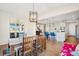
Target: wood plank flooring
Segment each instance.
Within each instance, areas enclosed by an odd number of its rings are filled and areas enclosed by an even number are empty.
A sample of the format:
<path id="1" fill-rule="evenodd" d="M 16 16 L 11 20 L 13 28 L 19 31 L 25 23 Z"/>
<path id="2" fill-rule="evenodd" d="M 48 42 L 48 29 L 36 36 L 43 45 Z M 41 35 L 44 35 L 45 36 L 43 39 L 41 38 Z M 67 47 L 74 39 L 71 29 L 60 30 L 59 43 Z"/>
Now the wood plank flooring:
<path id="1" fill-rule="evenodd" d="M 46 43 L 46 50 L 38 56 L 59 56 L 60 54 L 60 50 L 62 46 L 62 42 L 53 41 L 49 40 L 47 40 Z"/>

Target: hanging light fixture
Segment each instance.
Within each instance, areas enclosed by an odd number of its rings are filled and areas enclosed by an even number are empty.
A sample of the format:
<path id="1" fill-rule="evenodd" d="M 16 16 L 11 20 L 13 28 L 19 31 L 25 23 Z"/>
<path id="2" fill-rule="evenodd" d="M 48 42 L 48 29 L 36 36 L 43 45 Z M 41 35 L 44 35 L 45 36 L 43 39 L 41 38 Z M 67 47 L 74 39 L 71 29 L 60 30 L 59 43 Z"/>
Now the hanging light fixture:
<path id="1" fill-rule="evenodd" d="M 29 13 L 29 18 L 30 22 L 37 22 L 37 12 L 31 11 Z"/>
<path id="2" fill-rule="evenodd" d="M 34 10 L 35 7 L 33 2 L 33 10 L 31 11 L 29 11 L 29 21 L 32 22 L 37 22 L 38 15 L 37 11 Z"/>

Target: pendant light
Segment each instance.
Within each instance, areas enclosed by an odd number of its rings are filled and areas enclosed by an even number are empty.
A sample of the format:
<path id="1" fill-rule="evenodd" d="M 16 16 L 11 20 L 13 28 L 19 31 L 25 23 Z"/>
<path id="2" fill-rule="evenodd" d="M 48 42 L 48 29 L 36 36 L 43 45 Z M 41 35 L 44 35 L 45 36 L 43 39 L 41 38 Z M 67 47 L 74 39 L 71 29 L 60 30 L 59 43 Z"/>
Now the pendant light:
<path id="1" fill-rule="evenodd" d="M 35 11 L 35 7 L 33 2 L 33 10 L 29 11 L 29 21 L 32 22 L 36 22 L 37 24 L 38 13 L 39 12 Z"/>

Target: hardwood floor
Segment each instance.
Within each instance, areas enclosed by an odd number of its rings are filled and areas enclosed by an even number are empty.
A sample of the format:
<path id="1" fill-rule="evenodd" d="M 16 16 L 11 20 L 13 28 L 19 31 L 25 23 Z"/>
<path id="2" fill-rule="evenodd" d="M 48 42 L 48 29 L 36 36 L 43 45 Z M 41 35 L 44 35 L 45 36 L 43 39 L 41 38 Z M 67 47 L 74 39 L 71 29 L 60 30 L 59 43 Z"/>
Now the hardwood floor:
<path id="1" fill-rule="evenodd" d="M 62 46 L 62 42 L 53 41 L 49 40 L 47 40 L 46 43 L 46 50 L 38 56 L 59 56 L 60 54 L 59 55 L 60 51 L 60 50 Z"/>

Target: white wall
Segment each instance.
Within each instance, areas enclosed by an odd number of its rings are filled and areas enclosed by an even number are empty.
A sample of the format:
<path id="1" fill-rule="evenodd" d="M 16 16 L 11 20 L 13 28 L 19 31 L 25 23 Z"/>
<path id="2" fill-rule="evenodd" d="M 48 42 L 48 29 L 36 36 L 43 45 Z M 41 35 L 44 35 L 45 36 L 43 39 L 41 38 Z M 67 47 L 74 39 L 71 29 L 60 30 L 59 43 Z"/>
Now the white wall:
<path id="1" fill-rule="evenodd" d="M 26 30 L 27 36 L 35 36 L 36 34 L 36 25 L 37 24 L 28 22 L 26 26 L 27 28 L 27 32 Z"/>
<path id="2" fill-rule="evenodd" d="M 10 15 L 7 13 L 2 12 L 4 11 L 0 11 L 0 45 L 5 44 L 9 43 L 8 42 L 9 36 L 8 32 L 9 34 L 9 28 L 8 30 L 9 26 L 9 21 L 8 23 L 9 17 Z"/>
<path id="3" fill-rule="evenodd" d="M 23 21 L 25 21 L 24 24 L 25 24 L 24 29 L 26 35 L 29 36 L 35 36 L 36 34 L 36 23 L 34 22 L 30 22 L 28 18 L 27 18 Z"/>

